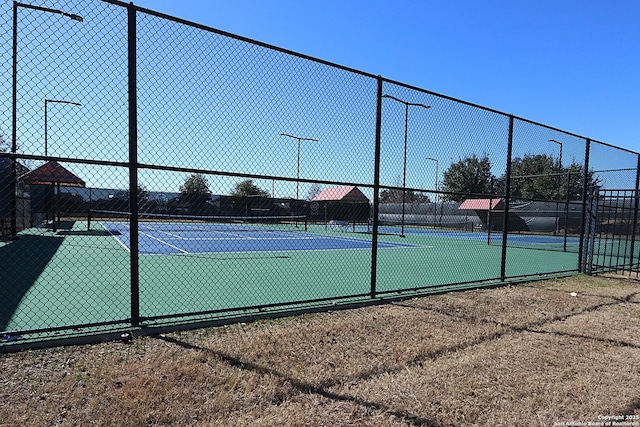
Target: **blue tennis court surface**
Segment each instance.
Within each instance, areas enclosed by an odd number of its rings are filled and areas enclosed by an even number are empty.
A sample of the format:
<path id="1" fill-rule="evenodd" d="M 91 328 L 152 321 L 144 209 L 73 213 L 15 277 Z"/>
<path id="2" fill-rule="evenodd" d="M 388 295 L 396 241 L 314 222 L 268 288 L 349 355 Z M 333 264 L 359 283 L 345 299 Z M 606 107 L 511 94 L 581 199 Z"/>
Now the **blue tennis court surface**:
<path id="1" fill-rule="evenodd" d="M 352 238 L 311 233 L 300 231 L 255 228 L 251 226 L 223 227 L 200 225 L 170 224 L 155 223 L 150 227 L 141 225 L 138 237 L 140 254 L 186 254 L 252 252 L 299 251 L 339 250 L 371 249 L 372 243 L 370 239 Z M 130 229 L 127 223 L 115 222 L 102 222 L 102 226 L 129 251 Z M 378 248 L 401 248 L 420 247 L 415 245 L 386 242 L 378 242 Z"/>

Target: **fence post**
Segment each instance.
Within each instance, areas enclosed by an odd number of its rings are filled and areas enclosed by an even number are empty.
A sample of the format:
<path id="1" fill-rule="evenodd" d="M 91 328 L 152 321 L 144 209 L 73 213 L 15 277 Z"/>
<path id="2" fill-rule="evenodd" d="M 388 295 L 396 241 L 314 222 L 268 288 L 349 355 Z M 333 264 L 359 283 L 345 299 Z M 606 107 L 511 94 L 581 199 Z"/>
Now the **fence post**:
<path id="1" fill-rule="evenodd" d="M 492 214 L 492 209 L 493 197 L 495 186 L 495 178 L 492 176 L 490 180 L 490 194 L 488 211 L 487 216 L 487 245 L 491 245 L 491 234 L 492 222 L 491 218 Z M 471 231 L 473 232 L 473 222 Z"/>
<path id="2" fill-rule="evenodd" d="M 127 6 L 128 14 L 128 103 L 129 125 L 129 199 L 130 221 L 130 263 L 131 285 L 130 289 L 131 305 L 131 322 L 133 327 L 140 326 L 139 281 L 139 253 L 138 220 L 138 162 L 137 129 L 137 87 L 136 38 L 137 34 L 136 23 L 136 7 L 132 2 Z"/>
<path id="3" fill-rule="evenodd" d="M 566 196 L 565 205 L 564 228 L 563 251 L 567 253 L 567 243 L 568 233 L 569 215 L 570 193 L 570 187 L 571 173 L 569 170 L 567 173 Z"/>
<path id="4" fill-rule="evenodd" d="M 373 206 L 372 233 L 372 250 L 371 273 L 371 279 L 370 294 L 371 298 L 375 298 L 377 293 L 376 289 L 377 281 L 377 251 L 379 218 L 379 201 L 380 179 L 380 165 L 381 143 L 382 109 L 382 104 L 383 82 L 382 77 L 378 75 L 377 82 L 377 94 L 376 117 L 375 151 L 374 166 Z"/>
<path id="5" fill-rule="evenodd" d="M 585 146 L 585 155 L 583 175 L 582 204 L 582 212 L 579 248 L 578 255 L 578 268 L 580 273 L 586 273 L 585 268 L 586 260 L 583 259 L 583 249 L 586 231 L 587 207 L 588 193 L 592 187 L 589 176 L 589 167 L 590 149 L 591 143 L 590 139 L 586 139 Z"/>
<path id="6" fill-rule="evenodd" d="M 582 258 L 585 264 L 580 266 L 581 272 L 591 276 L 593 269 L 593 263 L 595 248 L 595 241 L 597 230 L 597 224 L 599 201 L 599 187 L 595 186 L 592 186 L 592 191 L 588 198 L 588 202 L 585 208 L 587 218 L 585 227 L 584 228 L 585 232 L 583 233 L 586 240 L 585 244 L 582 249 L 584 252 Z"/>
<path id="7" fill-rule="evenodd" d="M 12 77 L 12 143 L 11 152 L 14 156 L 17 152 L 17 24 L 18 4 L 14 0 L 13 7 L 13 55 L 12 62 L 13 66 Z M 12 163 L 10 175 L 11 183 L 10 214 L 10 239 L 14 240 L 17 239 L 17 180 L 17 158 L 12 157 L 11 162 Z"/>
<path id="8" fill-rule="evenodd" d="M 507 156 L 505 191 L 504 213 L 503 222 L 502 244 L 501 267 L 500 280 L 504 281 L 506 277 L 506 263 L 507 249 L 508 227 L 509 208 L 510 200 L 510 193 L 512 157 L 513 138 L 514 116 L 510 114 L 509 119 L 508 141 Z"/>
<path id="9" fill-rule="evenodd" d="M 637 160 L 636 175 L 636 179 L 634 193 L 634 203 L 633 218 L 631 235 L 630 254 L 629 267 L 630 265 L 630 273 L 632 272 L 634 264 L 633 262 L 635 255 L 635 237 L 637 229 L 639 202 L 640 202 L 638 193 L 640 188 L 640 154 L 638 154 Z"/>

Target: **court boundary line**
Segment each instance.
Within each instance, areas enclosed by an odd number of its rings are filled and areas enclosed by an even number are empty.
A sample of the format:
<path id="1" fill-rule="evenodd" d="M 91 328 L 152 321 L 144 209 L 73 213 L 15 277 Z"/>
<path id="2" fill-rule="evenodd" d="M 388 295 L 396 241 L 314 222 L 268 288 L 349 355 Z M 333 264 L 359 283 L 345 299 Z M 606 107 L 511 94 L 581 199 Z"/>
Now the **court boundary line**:
<path id="1" fill-rule="evenodd" d="M 146 256 L 158 255 L 171 256 L 207 255 L 216 254 L 230 254 L 283 253 L 339 251 L 354 250 L 372 250 L 372 245 L 368 247 L 335 248 L 317 249 L 286 249 L 249 251 L 245 250 L 241 251 L 218 251 L 190 252 L 186 250 L 161 239 L 147 232 L 139 230 L 139 234 L 143 235 L 179 252 L 179 253 L 172 252 L 166 253 L 156 252 L 143 252 L 138 248 L 139 255 Z M 337 236 L 331 236 L 306 232 L 295 232 L 281 231 L 277 230 L 276 232 L 295 236 L 301 234 L 306 236 L 302 238 L 296 237 L 262 238 L 246 237 L 240 235 L 236 238 L 231 237 L 225 238 L 185 238 L 168 232 L 158 231 L 175 237 L 175 239 L 189 241 L 205 241 L 228 240 L 244 241 L 285 240 L 333 240 L 339 242 L 356 243 L 371 242 L 370 240 L 351 237 Z M 378 249 L 434 249 L 433 245 L 419 245 L 413 244 L 378 241 Z M 123 233 L 116 234 L 107 228 L 108 224 L 123 225 L 129 234 L 131 234 L 131 227 L 124 222 L 100 221 L 100 225 L 130 253 L 131 249 L 117 237 Z M 212 233 L 226 233 L 213 231 Z"/>
<path id="2" fill-rule="evenodd" d="M 253 251 L 213 252 L 196 252 L 174 253 L 146 253 L 140 252 L 140 256 L 178 256 L 201 255 L 230 254 L 261 254 L 284 253 L 315 252 L 332 252 L 347 251 L 369 250 L 373 249 L 368 247 L 359 248 L 355 247 L 353 248 L 321 249 L 302 249 L 298 250 L 294 249 L 267 251 Z M 410 249 L 434 249 L 434 246 L 425 246 L 421 245 L 407 246 L 400 246 L 396 245 L 391 247 L 378 247 L 379 250 Z M 288 255 L 286 258 L 290 258 Z"/>
<path id="3" fill-rule="evenodd" d="M 131 251 L 130 247 L 128 246 L 117 237 L 117 235 L 112 232 L 112 231 L 105 227 L 104 223 L 100 222 L 100 225 L 109 233 L 110 237 L 113 237 L 120 245 L 124 247 L 126 251 L 130 253 Z"/>

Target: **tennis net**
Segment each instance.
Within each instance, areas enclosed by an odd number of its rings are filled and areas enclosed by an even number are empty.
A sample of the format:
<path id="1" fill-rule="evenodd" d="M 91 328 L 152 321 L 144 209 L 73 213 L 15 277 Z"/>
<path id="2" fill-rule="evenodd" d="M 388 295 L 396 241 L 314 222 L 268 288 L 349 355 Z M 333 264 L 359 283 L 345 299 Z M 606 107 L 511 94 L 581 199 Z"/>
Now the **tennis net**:
<path id="1" fill-rule="evenodd" d="M 217 216 L 160 214 L 156 213 L 138 213 L 138 230 L 145 232 L 242 232 L 271 231 L 275 232 L 290 231 L 307 231 L 307 216 Z M 127 230 L 131 228 L 131 213 L 127 212 L 103 210 L 91 210 L 88 215 L 87 230 Z"/>

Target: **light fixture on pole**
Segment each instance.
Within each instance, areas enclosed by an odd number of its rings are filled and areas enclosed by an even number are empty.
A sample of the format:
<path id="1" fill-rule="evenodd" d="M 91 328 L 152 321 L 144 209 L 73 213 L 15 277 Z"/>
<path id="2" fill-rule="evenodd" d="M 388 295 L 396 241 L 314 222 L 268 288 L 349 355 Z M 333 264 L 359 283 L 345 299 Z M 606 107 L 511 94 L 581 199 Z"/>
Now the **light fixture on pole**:
<path id="1" fill-rule="evenodd" d="M 560 166 L 562 169 L 562 157 L 563 147 L 563 143 L 558 141 L 554 139 L 550 139 L 547 141 L 555 143 L 559 145 L 559 160 Z"/>
<path id="2" fill-rule="evenodd" d="M 15 155 L 17 151 L 17 59 L 18 51 L 17 47 L 18 29 L 18 11 L 19 7 L 49 13 L 62 15 L 79 22 L 83 22 L 83 17 L 74 13 L 70 13 L 60 10 L 22 3 L 13 1 L 13 16 L 12 25 L 13 29 L 12 40 L 12 144 L 11 153 Z M 17 161 L 13 157 L 12 162 L 11 178 L 13 185 L 10 211 L 11 209 L 11 239 L 17 239 Z"/>
<path id="3" fill-rule="evenodd" d="M 434 161 L 435 163 L 435 199 L 434 220 L 434 228 L 437 222 L 437 210 L 439 199 L 439 195 L 438 190 L 439 192 L 438 183 L 438 177 L 439 163 L 438 159 L 433 158 L 431 157 L 427 157 L 426 160 Z"/>
<path id="4" fill-rule="evenodd" d="M 425 109 L 431 108 L 431 106 L 423 104 L 417 103 L 413 103 L 402 100 L 388 94 L 384 94 L 381 98 L 387 98 L 395 101 L 405 105 L 405 119 L 404 142 L 404 150 L 403 173 L 403 181 L 402 204 L 401 227 L 401 237 L 405 237 L 404 233 L 405 223 L 405 210 L 406 188 L 406 176 L 407 154 L 408 126 L 408 117 L 409 107 L 413 106 L 417 107 L 421 107 Z"/>
<path id="5" fill-rule="evenodd" d="M 48 103 L 54 103 L 67 104 L 77 106 L 81 106 L 82 104 L 70 101 L 60 100 L 44 99 L 44 112 L 45 140 L 44 142 L 45 156 L 48 156 Z"/>
<path id="6" fill-rule="evenodd" d="M 299 189 L 300 169 L 300 165 L 301 145 L 301 141 L 307 141 L 318 142 L 318 140 L 313 138 L 309 138 L 296 136 L 290 134 L 282 133 L 279 135 L 286 137 L 292 138 L 297 140 L 297 166 L 296 189 L 296 215 L 298 212 Z"/>

